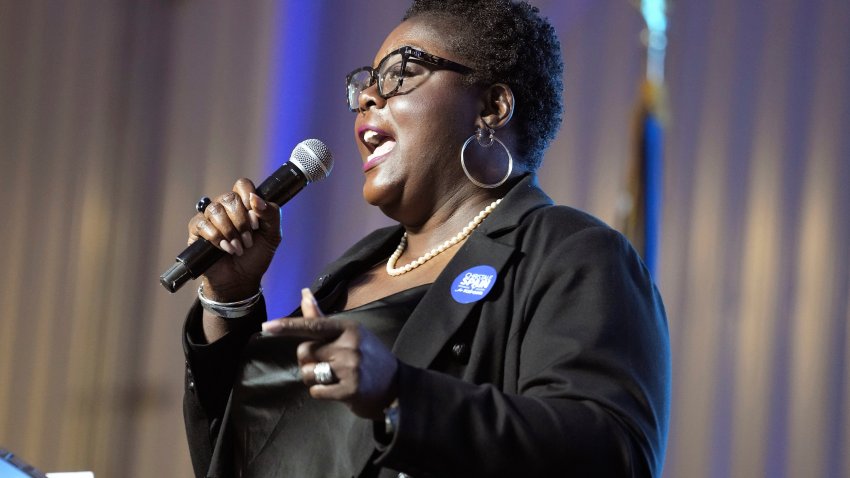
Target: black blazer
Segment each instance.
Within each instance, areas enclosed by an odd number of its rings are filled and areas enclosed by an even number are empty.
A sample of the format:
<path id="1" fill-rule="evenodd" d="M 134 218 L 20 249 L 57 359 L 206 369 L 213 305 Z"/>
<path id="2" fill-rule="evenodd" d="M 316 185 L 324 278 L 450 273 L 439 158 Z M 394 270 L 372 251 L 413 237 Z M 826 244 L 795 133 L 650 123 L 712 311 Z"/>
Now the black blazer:
<path id="1" fill-rule="evenodd" d="M 666 443 L 670 394 L 670 353 L 666 319 L 661 300 L 644 265 L 624 237 L 597 219 L 571 208 L 555 205 L 538 187 L 533 175 L 523 178 L 464 244 L 430 288 L 401 331 L 392 350 L 401 362 L 399 373 L 400 424 L 388 445 L 376 441 L 374 454 L 359 459 L 419 476 L 660 476 Z M 193 462 L 197 476 L 216 476 L 226 458 L 227 441 L 218 437 L 240 350 L 265 317 L 250 317 L 243 328 L 208 346 L 194 345 L 192 324 L 201 315 L 196 304 L 188 320 L 183 342 L 187 356 L 187 382 L 184 411 Z M 390 255 L 400 240 L 401 226 L 374 231 L 327 268 L 311 289 L 320 301 L 344 277 Z M 470 268 L 485 265 L 496 271 L 489 292 L 478 300 L 462 304 L 453 297 L 453 283 Z"/>

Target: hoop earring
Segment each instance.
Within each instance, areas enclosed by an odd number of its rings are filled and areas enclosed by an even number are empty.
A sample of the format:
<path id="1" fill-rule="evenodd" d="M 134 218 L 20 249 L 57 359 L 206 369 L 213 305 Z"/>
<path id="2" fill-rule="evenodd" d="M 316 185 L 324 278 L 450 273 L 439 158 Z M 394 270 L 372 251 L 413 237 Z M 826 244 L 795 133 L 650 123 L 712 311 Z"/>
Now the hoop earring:
<path id="1" fill-rule="evenodd" d="M 501 140 L 494 136 L 496 131 L 486 126 L 486 130 L 479 127 L 474 134 L 469 137 L 463 145 L 461 152 L 461 165 L 464 172 L 468 179 L 474 184 L 479 187 L 491 189 L 500 186 L 505 183 L 512 173 L 513 162 L 511 153 Z M 498 143 L 504 150 L 508 157 L 508 167 L 507 172 L 503 178 L 498 182 L 489 184 L 483 183 L 473 178 L 469 172 L 465 163 L 466 160 L 465 155 L 466 149 L 473 139 L 476 139 L 479 146 L 486 148 L 490 148 L 494 142 Z"/>

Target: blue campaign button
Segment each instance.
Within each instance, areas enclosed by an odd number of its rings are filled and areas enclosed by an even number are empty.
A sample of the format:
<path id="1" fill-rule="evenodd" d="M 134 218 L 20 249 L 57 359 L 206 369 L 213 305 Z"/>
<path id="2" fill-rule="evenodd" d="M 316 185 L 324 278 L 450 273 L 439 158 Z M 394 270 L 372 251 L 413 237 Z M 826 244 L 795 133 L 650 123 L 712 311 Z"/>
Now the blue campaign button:
<path id="1" fill-rule="evenodd" d="M 451 294 L 455 301 L 464 304 L 475 302 L 482 299 L 489 293 L 496 281 L 496 271 L 493 267 L 486 265 L 481 265 L 470 268 L 459 274 L 452 284 L 451 289 Z"/>

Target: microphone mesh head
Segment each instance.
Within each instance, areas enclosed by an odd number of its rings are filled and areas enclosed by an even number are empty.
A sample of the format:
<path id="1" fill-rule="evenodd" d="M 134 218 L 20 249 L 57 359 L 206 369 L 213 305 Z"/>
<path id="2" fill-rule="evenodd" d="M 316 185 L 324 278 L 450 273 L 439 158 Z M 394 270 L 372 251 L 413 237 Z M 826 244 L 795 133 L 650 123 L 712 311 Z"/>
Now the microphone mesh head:
<path id="1" fill-rule="evenodd" d="M 333 166 L 333 156 L 330 150 L 322 141 L 315 139 L 308 139 L 299 143 L 292 152 L 290 160 L 300 168 L 309 182 L 314 182 L 323 179 L 329 175 Z"/>

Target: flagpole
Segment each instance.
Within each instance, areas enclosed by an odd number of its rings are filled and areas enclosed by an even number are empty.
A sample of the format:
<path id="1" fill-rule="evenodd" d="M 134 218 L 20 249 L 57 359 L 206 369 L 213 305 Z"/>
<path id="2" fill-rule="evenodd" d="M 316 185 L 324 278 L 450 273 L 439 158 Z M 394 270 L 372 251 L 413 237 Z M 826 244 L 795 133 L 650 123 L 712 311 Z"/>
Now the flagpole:
<path id="1" fill-rule="evenodd" d="M 666 31 L 667 27 L 666 0 L 643 0 L 632 3 L 640 10 L 647 27 L 642 36 L 647 48 L 645 77 L 640 88 L 635 117 L 633 136 L 634 151 L 629 173 L 628 192 L 621 204 L 621 228 L 641 255 L 651 274 L 656 277 L 659 252 L 662 209 L 664 116 L 663 103 L 664 64 L 667 44 Z"/>
<path id="2" fill-rule="evenodd" d="M 664 79 L 664 63 L 666 54 L 667 40 L 666 32 L 667 28 L 667 17 L 666 12 L 667 8 L 665 0 L 641 0 L 640 9 L 647 27 L 646 34 L 647 57 L 646 74 L 647 80 L 653 82 L 659 86 L 663 85 Z"/>

